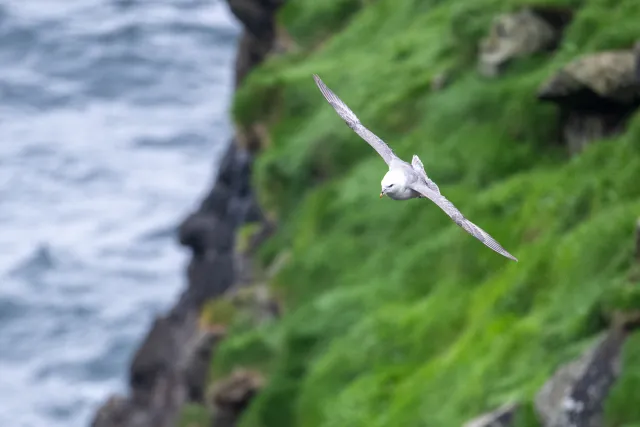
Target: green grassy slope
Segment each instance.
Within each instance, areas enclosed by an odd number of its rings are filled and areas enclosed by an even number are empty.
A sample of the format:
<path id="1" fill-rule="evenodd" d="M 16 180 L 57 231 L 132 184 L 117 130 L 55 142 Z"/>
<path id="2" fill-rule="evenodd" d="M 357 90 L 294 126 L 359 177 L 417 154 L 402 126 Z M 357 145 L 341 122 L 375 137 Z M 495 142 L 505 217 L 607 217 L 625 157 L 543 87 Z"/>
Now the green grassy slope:
<path id="1" fill-rule="evenodd" d="M 234 328 L 213 361 L 217 376 L 238 364 L 253 365 L 268 373 L 270 382 L 243 419 L 244 427 L 454 426 L 512 399 L 526 404 L 518 425 L 537 425 L 530 409 L 533 395 L 559 364 L 573 358 L 607 325 L 603 318 L 611 304 L 629 304 L 633 295 L 627 277 L 632 264 L 634 222 L 640 213 L 640 117 L 633 118 L 625 135 L 597 143 L 571 159 L 553 141 L 557 126 L 556 107 L 535 101 L 535 88 L 558 68 L 583 53 L 612 48 L 629 48 L 639 35 L 640 3 L 636 0 L 545 1 L 540 3 L 573 6 L 577 12 L 557 52 L 518 61 L 502 78 L 487 81 L 475 73 L 475 47 L 495 15 L 525 3 L 517 0 L 317 0 L 289 0 L 280 17 L 300 47 L 295 53 L 273 59 L 254 71 L 235 95 L 234 118 L 242 124 L 267 123 L 272 145 L 256 160 L 255 185 L 265 208 L 278 216 L 282 229 L 263 247 L 260 259 L 265 265 L 284 252 L 291 258 L 270 285 L 285 298 L 285 318 L 256 330 Z M 354 110 L 364 124 L 390 144 L 402 159 L 418 153 L 429 175 L 466 216 L 488 232 L 521 261 L 517 264 L 496 254 L 455 225 L 439 208 L 424 199 L 401 202 L 377 198 L 386 166 L 376 153 L 344 124 L 317 90 L 310 74 L 316 73 Z M 608 419 L 621 426 L 640 422 L 640 413 L 634 407 L 640 385 L 640 367 L 629 366 L 607 405 Z M 443 71 L 453 76 L 451 84 L 437 93 L 430 90 L 431 79 Z M 640 350 L 640 341 L 634 337 L 625 348 L 629 359 Z"/>

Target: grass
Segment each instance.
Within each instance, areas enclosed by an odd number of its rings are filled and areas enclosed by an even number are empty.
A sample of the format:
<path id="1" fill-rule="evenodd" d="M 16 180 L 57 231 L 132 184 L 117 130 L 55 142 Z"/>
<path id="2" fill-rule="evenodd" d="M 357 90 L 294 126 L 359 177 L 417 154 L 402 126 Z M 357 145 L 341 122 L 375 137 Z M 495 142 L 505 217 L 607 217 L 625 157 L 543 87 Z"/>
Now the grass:
<path id="1" fill-rule="evenodd" d="M 634 223 L 640 214 L 640 117 L 634 115 L 625 134 L 590 145 L 582 154 L 570 158 L 555 139 L 558 124 L 556 107 L 535 101 L 535 89 L 557 69 L 580 55 L 602 49 L 629 48 L 639 36 L 640 3 L 635 0 L 543 1 L 539 3 L 573 7 L 577 12 L 557 52 L 520 60 L 499 79 L 485 80 L 475 73 L 475 48 L 495 15 L 526 3 L 518 0 L 437 0 L 317 1 L 289 0 L 279 17 L 302 48 L 289 55 L 275 57 L 251 73 L 235 96 L 233 115 L 238 124 L 266 123 L 273 145 L 259 155 L 253 181 L 263 207 L 280 219 L 280 231 L 261 248 L 259 259 L 265 266 L 286 251 L 291 259 L 269 284 L 284 300 L 286 315 L 277 322 L 254 329 L 236 329 L 222 344 L 212 365 L 219 376 L 239 365 L 255 367 L 268 374 L 269 384 L 249 408 L 242 421 L 244 427 L 458 426 L 467 420 L 511 400 L 525 405 L 516 423 L 520 426 L 538 426 L 531 404 L 534 395 L 559 365 L 577 356 L 605 326 L 610 307 L 638 308 L 637 284 L 631 282 Z M 401 203 L 378 198 L 379 182 L 387 168 L 375 152 L 345 125 L 321 96 L 310 76 L 315 72 L 354 110 L 364 124 L 390 144 L 403 159 L 417 153 L 441 190 L 465 215 L 488 232 L 521 261 L 516 264 L 496 254 L 452 223 L 435 205 L 421 199 Z M 626 368 L 605 406 L 609 426 L 629 426 L 640 424 L 638 408 L 638 337 L 634 335 L 625 348 Z M 452 76 L 451 84 L 436 93 L 430 90 L 431 79 L 443 72 Z"/>

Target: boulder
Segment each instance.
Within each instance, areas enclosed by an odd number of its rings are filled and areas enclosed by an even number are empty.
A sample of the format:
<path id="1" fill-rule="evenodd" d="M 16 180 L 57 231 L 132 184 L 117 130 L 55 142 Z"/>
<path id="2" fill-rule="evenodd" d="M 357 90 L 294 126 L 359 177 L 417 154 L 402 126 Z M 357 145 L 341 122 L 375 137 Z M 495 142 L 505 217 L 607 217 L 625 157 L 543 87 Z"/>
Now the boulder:
<path id="1" fill-rule="evenodd" d="M 214 409 L 214 419 L 212 425 L 215 427 L 235 427 L 241 414 L 261 389 L 264 385 L 264 378 L 258 372 L 242 369 L 235 371 L 230 375 L 214 384 L 212 390 L 212 401 Z"/>
<path id="2" fill-rule="evenodd" d="M 556 48 L 562 36 L 563 29 L 573 16 L 570 10 L 535 7 L 527 7 L 516 12 L 501 14 L 495 18 L 487 36 L 481 40 L 479 48 L 478 69 L 481 74 L 488 77 L 494 77 L 502 73 L 508 64 L 514 59 L 529 56 L 538 52 L 549 51 Z"/>
<path id="3" fill-rule="evenodd" d="M 544 385 L 535 398 L 535 409 L 543 427 L 598 427 L 603 426 L 603 405 L 609 393 L 611 387 L 619 376 L 620 370 L 620 355 L 627 333 L 616 328 L 600 336 L 596 343 L 583 354 L 580 358 L 561 367 L 554 374 Z"/>
<path id="4" fill-rule="evenodd" d="M 636 103 L 640 97 L 640 87 L 635 76 L 635 59 L 633 51 L 622 50 L 618 51 L 606 51 L 583 56 L 566 65 L 558 72 L 541 85 L 538 94 L 539 99 L 579 108 L 590 108 L 598 110 L 601 102 L 625 105 Z"/>
<path id="5" fill-rule="evenodd" d="M 560 117 L 562 133 L 562 142 L 568 146 L 570 152 L 574 154 L 579 152 L 590 142 L 622 132 L 628 118 L 640 104 L 640 83 L 636 77 L 634 53 L 630 50 L 620 50 L 595 53 L 583 56 L 563 67 L 540 86 L 537 96 L 539 100 L 556 103 L 560 108 Z"/>

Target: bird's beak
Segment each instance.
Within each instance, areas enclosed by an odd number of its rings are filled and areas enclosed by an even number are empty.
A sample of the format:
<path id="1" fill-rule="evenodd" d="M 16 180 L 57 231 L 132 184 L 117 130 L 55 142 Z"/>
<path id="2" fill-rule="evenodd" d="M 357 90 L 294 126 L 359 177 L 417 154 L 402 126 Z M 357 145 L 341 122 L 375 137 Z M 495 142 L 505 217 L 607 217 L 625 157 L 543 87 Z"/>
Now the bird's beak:
<path id="1" fill-rule="evenodd" d="M 379 197 L 381 198 L 385 195 L 383 191 L 381 191 Z"/>

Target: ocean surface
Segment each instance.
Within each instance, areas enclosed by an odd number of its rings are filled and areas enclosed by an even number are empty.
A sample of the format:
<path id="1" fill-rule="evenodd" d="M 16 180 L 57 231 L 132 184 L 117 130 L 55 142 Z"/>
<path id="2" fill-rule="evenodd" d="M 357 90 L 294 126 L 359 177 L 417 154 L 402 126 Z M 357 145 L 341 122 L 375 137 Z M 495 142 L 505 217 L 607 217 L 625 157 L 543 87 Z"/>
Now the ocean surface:
<path id="1" fill-rule="evenodd" d="M 0 3 L 0 427 L 88 427 L 95 409 L 110 393 L 126 391 L 127 365 L 155 315 L 166 311 L 185 285 L 184 270 L 189 253 L 177 244 L 176 227 L 203 197 L 216 173 L 217 163 L 231 132 L 227 111 L 232 90 L 233 64 L 239 25 L 221 0 L 5 0 Z"/>

